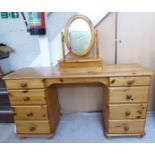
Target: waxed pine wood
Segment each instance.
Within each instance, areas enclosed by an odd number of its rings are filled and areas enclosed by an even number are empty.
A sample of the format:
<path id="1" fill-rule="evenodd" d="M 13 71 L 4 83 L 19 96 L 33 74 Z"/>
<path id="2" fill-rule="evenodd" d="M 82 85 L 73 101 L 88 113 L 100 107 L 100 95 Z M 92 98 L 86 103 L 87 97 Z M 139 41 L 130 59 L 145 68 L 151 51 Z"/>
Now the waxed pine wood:
<path id="1" fill-rule="evenodd" d="M 149 86 L 143 86 L 141 87 L 110 87 L 109 90 L 110 96 L 109 94 L 110 102 L 111 103 L 123 103 L 127 102 L 131 103 L 140 102 L 147 102 L 148 100 L 149 90 Z"/>
<path id="2" fill-rule="evenodd" d="M 51 130 L 49 125 L 49 121 L 38 121 L 34 120 L 36 121 L 16 121 L 17 130 L 17 134 L 21 134 L 25 136 L 28 135 L 33 134 L 31 135 L 40 134 L 51 134 Z"/>
<path id="3" fill-rule="evenodd" d="M 21 106 L 14 106 L 12 107 L 13 111 L 13 113 L 15 120 L 39 120 L 37 119 L 42 120 L 48 120 L 48 114 L 47 105 L 37 105 L 31 106 L 33 105 L 29 106 L 30 105 L 26 106 L 25 105 Z"/>
<path id="4" fill-rule="evenodd" d="M 152 76 L 153 74 L 154 73 L 150 70 L 146 68 L 136 64 L 129 64 L 123 65 L 125 64 L 111 65 L 105 65 L 104 63 L 103 69 L 102 71 L 97 73 L 92 71 L 93 72 L 89 72 L 86 70 L 82 73 L 78 73 L 76 72 L 68 74 L 59 72 L 58 68 L 56 67 L 45 67 L 23 68 L 16 71 L 8 75 L 3 77 L 7 85 L 8 80 L 10 79 L 12 80 L 18 79 L 19 81 L 24 79 L 28 79 L 33 83 L 34 81 L 31 79 L 35 79 L 35 81 L 39 78 L 42 82 L 42 79 L 46 79 L 61 78 L 70 78 L 68 79 L 75 78 L 80 78 L 91 77 L 89 78 L 96 77 L 111 77 L 123 77 L 138 76 Z M 8 85 L 7 88 L 10 88 Z M 11 81 L 13 82 L 15 81 Z"/>
<path id="5" fill-rule="evenodd" d="M 44 88 L 44 84 L 42 79 L 36 79 L 35 81 L 31 80 L 26 80 L 21 79 L 17 80 L 7 80 L 6 82 L 6 86 L 10 89 L 23 89 L 36 88 L 34 89 L 39 88 Z"/>
<path id="6" fill-rule="evenodd" d="M 136 119 L 134 120 L 109 120 L 108 123 L 109 121 L 108 128 L 108 133 L 111 134 L 130 134 L 137 133 L 141 134 L 144 133 L 145 120 L 143 119 L 136 120 Z"/>
<path id="7" fill-rule="evenodd" d="M 108 86 L 103 85 L 103 112 L 102 110 L 103 124 L 105 129 L 105 133 L 104 131 L 105 135 L 108 130 L 108 125 L 109 113 L 108 108 L 109 110 L 109 91 L 107 87 Z"/>
<path id="8" fill-rule="evenodd" d="M 27 104 L 31 105 L 36 104 L 46 104 L 46 100 L 45 91 L 44 89 L 28 89 L 30 90 L 21 89 L 17 90 L 18 89 L 14 90 L 8 90 L 9 99 L 10 99 L 12 105 Z"/>
<path id="9" fill-rule="evenodd" d="M 53 134 L 54 133 L 59 122 L 61 116 L 60 109 L 59 101 L 58 100 L 57 87 L 56 85 L 52 85 L 48 87 L 46 93 L 47 91 L 47 97 L 48 103 L 47 101 L 48 107 L 49 118 L 51 123 L 51 125 L 50 123 Z"/>
<path id="10" fill-rule="evenodd" d="M 150 85 L 150 80 L 152 79 L 148 76 L 133 77 L 135 76 L 131 77 L 114 77 L 110 78 L 110 86 L 145 86 Z"/>
<path id="11" fill-rule="evenodd" d="M 135 64 L 131 65 L 104 65 L 102 72 L 91 72 L 87 70 L 84 72 L 67 73 L 63 73 L 59 72 L 58 68 L 45 67 L 35 68 L 24 68 L 17 71 L 8 75 L 3 78 L 6 82 L 6 83 L 11 82 L 11 85 L 7 84 L 7 88 L 9 92 L 9 97 L 16 116 L 14 117 L 16 124 L 17 130 L 17 134 L 19 137 L 36 136 L 43 136 L 48 137 L 53 136 L 59 121 L 60 117 L 61 109 L 60 109 L 57 91 L 57 84 L 61 84 L 92 83 L 99 83 L 103 85 L 103 122 L 106 136 L 143 136 L 145 132 L 146 112 L 148 104 L 150 85 L 150 79 L 153 73 L 149 70 L 145 68 Z M 27 86 L 21 87 L 21 81 L 27 82 Z M 31 112 L 35 114 L 36 113 L 35 117 L 29 116 L 26 119 L 25 115 L 30 115 Z M 24 97 L 29 97 L 28 101 L 23 102 Z M 45 120 L 41 117 L 46 113 Z M 14 84 L 12 85 L 16 81 L 18 85 Z M 30 101 L 34 98 L 33 102 Z M 35 85 L 32 85 L 34 81 Z M 47 113 L 45 112 L 47 109 Z"/>
<path id="12" fill-rule="evenodd" d="M 87 59 L 89 58 L 85 59 L 84 58 L 82 59 L 76 59 L 72 60 L 74 59 L 63 60 L 59 61 L 59 71 L 63 73 L 77 73 L 77 72 L 81 73 L 85 73 L 86 71 L 89 72 L 101 72 L 103 69 L 103 60 L 100 58 L 91 58 Z"/>
<path id="13" fill-rule="evenodd" d="M 143 118 L 143 120 L 146 116 L 147 104 L 145 103 L 138 104 L 140 103 L 136 104 L 110 104 L 109 107 L 109 119 L 117 120 L 120 119 L 138 119 Z"/>

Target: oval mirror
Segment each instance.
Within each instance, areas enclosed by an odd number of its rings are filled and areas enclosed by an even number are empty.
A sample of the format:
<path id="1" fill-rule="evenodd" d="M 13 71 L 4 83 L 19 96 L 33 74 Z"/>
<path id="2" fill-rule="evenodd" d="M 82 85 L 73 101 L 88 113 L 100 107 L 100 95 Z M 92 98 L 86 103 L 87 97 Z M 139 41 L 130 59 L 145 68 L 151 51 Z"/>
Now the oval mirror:
<path id="1" fill-rule="evenodd" d="M 88 54 L 91 50 L 94 44 L 95 33 L 94 28 L 90 20 L 86 17 L 82 15 L 75 15 L 77 16 L 73 16 L 67 23 L 65 29 L 65 39 L 66 45 L 70 52 L 71 52 L 77 56 L 83 56 Z"/>

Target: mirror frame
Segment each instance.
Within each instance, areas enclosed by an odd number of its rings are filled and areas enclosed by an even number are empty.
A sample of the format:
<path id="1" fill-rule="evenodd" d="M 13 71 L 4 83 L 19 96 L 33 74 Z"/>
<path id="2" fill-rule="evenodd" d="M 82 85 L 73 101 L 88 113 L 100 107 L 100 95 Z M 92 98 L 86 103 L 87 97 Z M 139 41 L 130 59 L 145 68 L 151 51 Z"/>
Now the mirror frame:
<path id="1" fill-rule="evenodd" d="M 64 32 L 64 39 L 67 47 L 69 51 L 73 54 L 77 56 L 80 56 L 81 57 L 86 55 L 89 54 L 93 47 L 95 42 L 95 30 L 91 21 L 86 16 L 82 15 L 76 15 L 72 17 L 71 17 L 66 24 Z M 71 48 L 68 35 L 69 28 L 70 26 L 76 19 L 83 19 L 88 25 L 90 29 L 91 34 L 91 38 L 90 43 L 87 49 L 83 51 L 79 52 L 78 52 L 75 50 Z"/>

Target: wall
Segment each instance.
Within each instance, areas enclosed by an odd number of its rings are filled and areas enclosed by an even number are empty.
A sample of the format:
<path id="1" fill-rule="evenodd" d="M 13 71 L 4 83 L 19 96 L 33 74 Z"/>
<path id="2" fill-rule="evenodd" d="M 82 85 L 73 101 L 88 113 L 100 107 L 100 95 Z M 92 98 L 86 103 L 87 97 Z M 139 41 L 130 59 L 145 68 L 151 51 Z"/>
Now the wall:
<path id="1" fill-rule="evenodd" d="M 27 32 L 23 21 L 20 16 L 20 20 L 0 20 L 0 42 L 6 43 L 17 50 L 9 56 L 10 62 L 12 69 L 16 69 L 27 66 L 31 66 L 48 65 L 50 61 L 48 53 L 49 48 L 52 55 L 58 52 L 59 54 L 61 53 L 61 46 L 60 36 L 55 38 L 57 32 L 59 31 L 54 32 L 54 27 L 60 26 L 60 30 L 64 26 L 69 17 L 72 16 L 72 13 L 66 15 L 66 19 L 62 20 L 62 16 L 58 13 L 61 18 L 57 18 L 54 14 L 48 18 L 47 25 L 48 36 L 41 37 L 35 36 L 30 36 Z M 117 49 L 117 62 L 122 64 L 127 63 L 137 63 L 142 65 L 155 71 L 155 46 L 154 42 L 155 38 L 155 33 L 154 29 L 155 25 L 155 13 L 125 13 L 121 12 L 123 13 L 118 13 L 118 17 L 117 34 L 118 38 Z M 69 85 L 59 86 L 59 94 L 60 102 L 62 109 L 62 113 L 68 113 L 86 111 L 97 111 L 102 109 L 102 100 L 103 102 L 102 93 L 102 87 L 96 84 L 90 85 Z M 116 26 L 115 24 L 116 18 L 115 13 L 110 13 L 96 28 L 99 32 L 99 48 L 100 54 L 106 64 L 115 64 L 115 36 L 116 32 L 115 30 Z M 153 76 L 151 91 L 151 99 L 149 105 L 149 110 L 155 110 L 155 89 L 155 79 Z M 57 46 L 53 46 L 52 42 L 54 38 L 60 41 L 60 42 L 57 42 Z M 53 23 L 58 22 L 57 26 Z M 48 59 L 48 63 L 44 62 Z"/>
<path id="2" fill-rule="evenodd" d="M 155 36 L 155 29 L 154 31 L 155 23 L 155 13 L 127 13 L 123 12 L 118 14 L 117 29 L 115 32 L 116 24 L 116 19 L 115 13 L 112 13 L 95 28 L 99 31 L 99 46 L 100 54 L 106 64 L 111 64 L 115 63 L 115 47 L 117 51 L 117 64 L 124 64 L 137 63 L 141 65 L 150 69 L 155 72 L 155 42 L 154 44 Z M 61 86 L 59 90 L 60 103 L 62 107 L 62 111 L 65 113 L 75 112 L 88 111 L 97 111 L 102 109 L 102 87 L 98 85 L 76 85 L 74 86 L 68 85 L 64 86 Z M 155 77 L 154 75 L 151 83 L 151 87 L 150 100 L 148 110 L 155 110 Z M 115 46 L 115 37 L 117 31 L 117 40 L 117 46 Z"/>
<path id="3" fill-rule="evenodd" d="M 53 13 L 49 13 L 49 15 L 47 17 L 47 33 L 49 41 L 51 41 L 59 34 L 61 30 L 63 30 L 69 18 L 78 13 L 76 12 L 51 12 Z"/>
<path id="4" fill-rule="evenodd" d="M 118 24 L 117 28 L 118 40 L 117 49 L 118 55 L 117 59 L 118 63 L 122 64 L 127 63 L 137 63 L 141 65 L 150 69 L 155 72 L 155 13 L 118 13 Z M 150 99 L 149 106 L 149 110 L 155 110 L 155 77 L 153 77 L 152 81 Z"/>
<path id="5" fill-rule="evenodd" d="M 1 19 L 0 17 L 0 42 L 3 43 L 7 44 L 16 50 L 12 53 L 11 54 L 9 58 L 10 65 L 12 70 L 15 70 L 24 67 L 31 66 L 31 65 L 36 59 L 40 54 L 40 47 L 38 39 L 38 36 L 31 36 L 29 35 L 31 34 L 27 33 L 24 21 L 20 14 L 20 18 L 18 19 Z"/>
<path id="6" fill-rule="evenodd" d="M 61 32 L 63 32 L 67 21 L 69 20 L 69 18 L 78 13 L 75 12 L 56 12 L 49 14 L 49 15 L 47 19 L 47 32 L 49 45 L 50 53 L 50 59 L 53 66 L 57 65 L 57 61 L 62 58 L 62 54 L 61 41 Z"/>
<path id="7" fill-rule="evenodd" d="M 115 62 L 115 35 L 116 21 L 115 23 L 116 19 L 116 15 L 115 13 L 111 13 L 96 26 L 96 30 L 98 30 L 99 46 L 100 57 L 102 57 L 104 61 L 105 64 L 114 64 Z"/>
<path id="8" fill-rule="evenodd" d="M 102 105 L 103 101 L 102 94 L 103 93 L 102 86 L 97 84 L 87 84 L 81 85 L 78 84 L 74 85 L 65 85 L 59 86 L 59 98 L 63 113 L 83 112 L 100 111 L 102 110 Z M 115 13 L 110 13 L 96 28 L 99 32 L 99 47 L 100 55 L 103 59 L 105 64 L 114 64 L 115 62 Z"/>

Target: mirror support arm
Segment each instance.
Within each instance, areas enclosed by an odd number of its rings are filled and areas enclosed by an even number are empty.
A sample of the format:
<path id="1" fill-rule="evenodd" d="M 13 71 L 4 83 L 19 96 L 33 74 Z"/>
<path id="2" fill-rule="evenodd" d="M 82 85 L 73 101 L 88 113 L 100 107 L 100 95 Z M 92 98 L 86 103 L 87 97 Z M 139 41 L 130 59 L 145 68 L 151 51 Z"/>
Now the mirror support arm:
<path id="1" fill-rule="evenodd" d="M 95 36 L 96 44 L 96 57 L 99 58 L 99 53 L 98 40 L 98 31 L 96 29 L 95 32 L 96 38 Z"/>
<path id="2" fill-rule="evenodd" d="M 64 61 L 65 59 L 65 55 L 64 42 L 64 37 L 63 32 L 61 32 L 61 36 L 62 44 L 62 54 Z"/>

